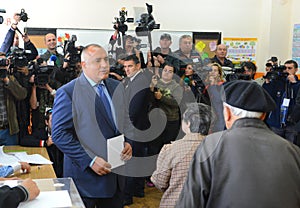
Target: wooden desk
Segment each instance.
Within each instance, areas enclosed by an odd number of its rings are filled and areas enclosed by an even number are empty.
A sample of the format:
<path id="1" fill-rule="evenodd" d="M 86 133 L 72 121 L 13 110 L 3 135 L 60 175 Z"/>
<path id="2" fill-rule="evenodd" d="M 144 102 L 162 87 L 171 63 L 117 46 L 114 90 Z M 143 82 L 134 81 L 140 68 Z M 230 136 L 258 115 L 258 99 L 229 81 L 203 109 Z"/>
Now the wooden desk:
<path id="1" fill-rule="evenodd" d="M 31 165 L 31 172 L 29 173 L 21 173 L 17 171 L 13 176 L 14 177 L 18 177 L 23 179 L 27 178 L 38 179 L 52 178 L 56 178 L 56 176 L 52 165 Z M 4 152 L 24 151 L 26 151 L 28 155 L 33 154 L 39 154 L 48 159 L 50 161 L 49 156 L 45 147 L 31 147 L 13 146 L 4 146 Z"/>

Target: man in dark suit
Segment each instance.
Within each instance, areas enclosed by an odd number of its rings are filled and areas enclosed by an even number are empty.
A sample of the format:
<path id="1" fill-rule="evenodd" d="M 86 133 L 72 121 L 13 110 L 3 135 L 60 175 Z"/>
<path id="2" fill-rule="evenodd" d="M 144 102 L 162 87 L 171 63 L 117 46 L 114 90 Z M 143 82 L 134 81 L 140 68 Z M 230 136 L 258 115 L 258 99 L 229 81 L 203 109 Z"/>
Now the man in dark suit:
<path id="1" fill-rule="evenodd" d="M 132 140 L 133 157 L 146 157 L 146 143 L 150 133 L 146 133 L 146 130 L 150 128 L 151 125 L 149 119 L 148 114 L 150 107 L 150 96 L 151 94 L 149 86 L 150 85 L 150 81 L 141 69 L 141 65 L 139 60 L 136 55 L 130 55 L 124 58 L 124 69 L 126 73 L 127 77 L 124 82 L 125 87 L 126 107 L 128 108 L 130 123 L 134 127 L 131 129 L 134 129 L 132 137 L 128 139 Z M 139 197 L 144 197 L 144 185 L 145 181 L 144 177 L 127 177 L 124 205 L 128 205 L 133 203 L 132 196 Z M 134 159 L 130 161 L 129 167 L 131 167 L 131 172 L 133 168 L 138 172 L 145 170 L 143 167 L 149 164 L 141 164 L 142 166 L 136 164 Z"/>
<path id="2" fill-rule="evenodd" d="M 109 78 L 109 64 L 106 51 L 100 46 L 95 44 L 90 44 L 83 49 L 81 57 L 81 63 L 83 72 L 81 76 L 65 85 L 57 91 L 53 109 L 52 130 L 52 137 L 53 141 L 64 154 L 64 177 L 72 177 L 87 208 L 101 207 L 123 207 L 123 201 L 125 182 L 124 177 L 120 175 L 116 169 L 111 169 L 111 165 L 108 162 L 108 154 L 107 141 L 125 132 L 128 121 L 124 122 L 126 117 L 124 105 L 124 86 L 117 81 Z M 124 142 L 124 148 L 121 154 L 121 159 L 128 160 L 131 156 L 132 151 L 131 146 L 128 142 Z"/>

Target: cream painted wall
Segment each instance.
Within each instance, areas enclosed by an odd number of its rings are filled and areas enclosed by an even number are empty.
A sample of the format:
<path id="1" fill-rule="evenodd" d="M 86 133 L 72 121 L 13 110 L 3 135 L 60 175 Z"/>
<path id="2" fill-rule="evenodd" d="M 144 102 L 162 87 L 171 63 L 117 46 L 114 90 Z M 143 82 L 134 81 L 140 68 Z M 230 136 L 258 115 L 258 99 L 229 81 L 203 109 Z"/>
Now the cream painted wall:
<path id="1" fill-rule="evenodd" d="M 24 7 L 30 18 L 27 23 L 22 23 L 22 26 L 30 27 L 67 28 L 73 28 L 112 29 L 112 22 L 114 17 L 118 16 L 118 12 L 121 7 L 125 6 L 128 11 L 128 17 L 136 17 L 135 11 L 146 10 L 145 2 L 153 5 L 154 9 L 153 14 L 157 22 L 161 24 L 161 30 L 182 31 L 221 31 L 223 37 L 258 37 L 257 58 L 257 64 L 260 71 L 264 70 L 264 63 L 270 56 L 275 55 L 279 57 L 283 61 L 291 57 L 292 29 L 294 22 L 298 22 L 300 15 L 297 13 L 300 7 L 300 2 L 297 0 L 187 0 L 183 1 L 173 0 L 151 0 L 147 1 L 143 0 L 78 0 L 56 0 L 48 1 L 28 0 L 24 1 L 22 0 L 6 1 L 2 0 L 1 4 L 1 8 L 6 9 L 7 13 L 2 15 L 7 18 Z M 0 38 L 6 33 L 8 27 L 1 25 L 0 28 L 1 33 Z M 128 24 L 131 30 L 134 28 L 133 24 Z"/>

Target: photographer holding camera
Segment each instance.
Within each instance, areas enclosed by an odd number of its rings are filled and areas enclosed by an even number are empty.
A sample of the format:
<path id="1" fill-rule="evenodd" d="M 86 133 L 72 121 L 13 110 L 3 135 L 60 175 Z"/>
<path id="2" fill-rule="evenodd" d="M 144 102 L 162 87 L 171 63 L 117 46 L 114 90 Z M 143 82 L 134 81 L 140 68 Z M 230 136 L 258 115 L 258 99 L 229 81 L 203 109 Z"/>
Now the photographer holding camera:
<path id="1" fill-rule="evenodd" d="M 16 106 L 16 101 L 19 101 L 25 99 L 27 95 L 27 91 L 26 88 L 22 87 L 19 83 L 14 76 L 8 73 L 9 67 L 9 61 L 6 57 L 5 53 L 0 52 L 0 111 L 0 145 L 16 145 L 19 143 L 17 134 L 19 131 L 19 126 L 17 117 Z"/>
<path id="2" fill-rule="evenodd" d="M 141 68 L 146 68 L 146 65 L 144 59 L 143 53 L 137 48 L 135 43 L 135 39 L 133 36 L 129 35 L 125 35 L 124 39 L 124 48 L 120 47 L 117 47 L 114 53 L 116 54 L 111 56 L 116 57 L 116 58 L 118 62 L 118 56 L 119 58 L 121 54 L 125 54 L 127 56 L 135 54 L 138 57 L 141 64 Z M 116 27 L 115 27 L 118 34 L 118 27 L 116 24 Z M 114 34 L 112 37 L 112 39 L 116 37 Z"/>
<path id="3" fill-rule="evenodd" d="M 0 51 L 5 53 L 8 55 L 14 51 L 18 50 L 24 52 L 24 55 L 27 59 L 27 61 L 31 61 L 35 59 L 38 55 L 38 51 L 34 45 L 30 40 L 27 34 L 21 34 L 24 42 L 24 49 L 19 48 L 19 37 L 17 33 L 15 32 L 20 30 L 17 27 L 19 22 L 22 20 L 23 21 L 28 19 L 24 18 L 25 15 L 27 18 L 27 13 L 24 12 L 24 9 L 22 13 L 15 13 L 13 19 L 14 20 L 12 24 L 5 37 L 4 41 L 1 46 Z"/>
<path id="4" fill-rule="evenodd" d="M 29 81 L 32 86 L 31 91 L 30 102 L 30 106 L 32 110 L 32 131 L 41 131 L 41 135 L 45 131 L 45 127 L 44 116 L 47 108 L 52 108 L 52 107 L 56 93 L 56 89 L 57 89 L 62 85 L 58 81 L 54 79 L 55 67 L 47 65 L 45 62 L 42 62 L 42 59 L 39 59 L 35 65 L 33 74 Z"/>
<path id="5" fill-rule="evenodd" d="M 265 77 L 266 81 L 262 86 L 271 96 L 274 100 L 276 104 L 276 108 L 269 115 L 266 120 L 266 122 L 273 131 L 284 138 L 295 144 L 296 140 L 297 133 L 295 129 L 295 124 L 292 118 L 292 114 L 294 106 L 296 102 L 296 96 L 298 92 L 300 83 L 296 74 L 298 69 L 298 65 L 296 61 L 292 60 L 289 60 L 285 62 L 284 66 L 277 66 L 273 67 L 271 71 L 267 73 Z"/>

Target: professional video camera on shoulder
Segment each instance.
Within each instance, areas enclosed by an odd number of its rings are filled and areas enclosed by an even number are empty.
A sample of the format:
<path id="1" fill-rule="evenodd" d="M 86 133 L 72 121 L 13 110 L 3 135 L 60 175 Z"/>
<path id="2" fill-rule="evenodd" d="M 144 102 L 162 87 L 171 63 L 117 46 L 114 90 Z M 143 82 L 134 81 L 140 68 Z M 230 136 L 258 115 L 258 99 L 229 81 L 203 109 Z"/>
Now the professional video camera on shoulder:
<path id="1" fill-rule="evenodd" d="M 119 12 L 119 17 L 115 17 L 116 22 L 113 23 L 114 25 L 113 29 L 117 30 L 123 34 L 126 34 L 124 33 L 128 30 L 128 26 L 125 23 L 125 22 L 132 23 L 134 22 L 134 18 L 126 18 L 127 14 L 126 8 L 124 7 L 123 6 Z"/>
<path id="2" fill-rule="evenodd" d="M 247 74 L 245 74 L 245 70 L 242 66 L 241 68 L 237 67 L 238 68 L 233 68 L 228 71 L 232 71 L 230 72 L 232 73 L 226 74 L 225 78 L 227 82 L 237 80 L 251 80 L 251 76 Z"/>
<path id="3" fill-rule="evenodd" d="M 81 54 L 83 47 L 81 46 L 75 46 L 75 42 L 77 41 L 77 37 L 76 35 L 72 35 L 70 39 L 65 41 L 64 44 L 64 57 L 65 55 L 65 58 L 68 53 L 69 57 L 67 60 L 66 58 L 63 60 L 69 63 L 69 67 L 68 70 L 72 70 L 76 65 L 76 64 L 81 62 Z"/>
<path id="4" fill-rule="evenodd" d="M 152 31 L 154 29 L 160 29 L 160 24 L 156 24 L 156 23 L 152 14 L 153 9 L 152 5 L 150 5 L 146 3 L 148 13 L 145 13 L 141 14 L 141 18 L 138 25 L 135 30 L 137 36 L 148 36 L 148 33 Z"/>
<path id="5" fill-rule="evenodd" d="M 29 67 L 29 70 L 31 75 L 35 75 L 34 80 L 34 84 L 38 86 L 43 86 L 49 83 L 50 81 L 50 76 L 55 69 L 55 66 L 45 65 L 43 65 L 44 61 L 42 58 L 39 58 L 36 62 L 32 62 Z"/>
<path id="6" fill-rule="evenodd" d="M 9 56 L 10 62 L 10 68 L 21 67 L 23 67 L 28 66 L 28 62 L 29 62 L 26 55 L 31 54 L 31 52 L 32 51 L 28 50 L 21 49 L 17 47 L 11 47 L 11 52 Z"/>
<path id="7" fill-rule="evenodd" d="M 287 76 L 288 78 L 289 73 L 285 72 L 286 68 L 284 65 L 274 65 L 272 66 L 271 64 L 272 67 L 270 71 L 264 76 L 263 77 L 263 78 L 268 79 L 271 81 L 280 80 L 286 80 Z M 266 66 L 270 66 L 270 63 L 267 63 Z"/>

